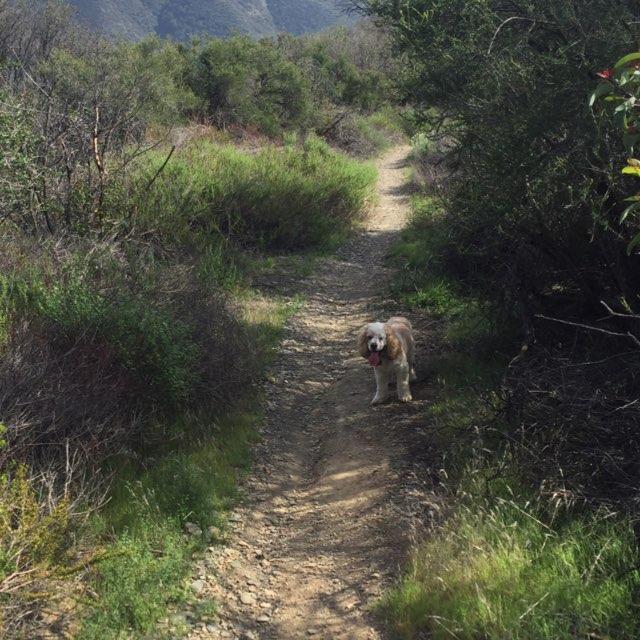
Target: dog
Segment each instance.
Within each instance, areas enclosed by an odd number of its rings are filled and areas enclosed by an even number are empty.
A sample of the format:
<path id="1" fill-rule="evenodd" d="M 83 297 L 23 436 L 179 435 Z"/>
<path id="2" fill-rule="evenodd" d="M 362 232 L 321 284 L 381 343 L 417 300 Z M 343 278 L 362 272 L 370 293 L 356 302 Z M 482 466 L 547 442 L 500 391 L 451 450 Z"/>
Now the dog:
<path id="1" fill-rule="evenodd" d="M 358 343 L 360 354 L 373 366 L 377 388 L 376 393 L 371 403 L 375 405 L 384 402 L 389 396 L 388 386 L 395 376 L 398 399 L 402 402 L 410 402 L 412 398 L 409 382 L 416 379 L 414 367 L 414 340 L 412 326 L 407 318 L 398 316 L 390 318 L 387 322 L 373 322 L 366 325 L 362 328 L 358 336 Z"/>

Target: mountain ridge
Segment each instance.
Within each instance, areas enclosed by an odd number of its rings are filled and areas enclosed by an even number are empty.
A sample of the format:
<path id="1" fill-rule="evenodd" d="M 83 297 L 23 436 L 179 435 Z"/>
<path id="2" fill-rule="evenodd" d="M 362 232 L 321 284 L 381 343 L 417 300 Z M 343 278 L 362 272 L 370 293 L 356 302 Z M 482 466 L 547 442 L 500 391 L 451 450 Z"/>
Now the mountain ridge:
<path id="1" fill-rule="evenodd" d="M 246 33 L 258 37 L 274 35 L 281 32 L 288 32 L 296 35 L 321 30 L 337 24 L 349 24 L 353 19 L 340 10 L 336 0 L 70 0 L 70 4 L 77 9 L 79 20 L 91 28 L 99 30 L 111 37 L 136 40 L 153 33 L 183 41 L 198 35 L 226 36 L 236 32 Z"/>

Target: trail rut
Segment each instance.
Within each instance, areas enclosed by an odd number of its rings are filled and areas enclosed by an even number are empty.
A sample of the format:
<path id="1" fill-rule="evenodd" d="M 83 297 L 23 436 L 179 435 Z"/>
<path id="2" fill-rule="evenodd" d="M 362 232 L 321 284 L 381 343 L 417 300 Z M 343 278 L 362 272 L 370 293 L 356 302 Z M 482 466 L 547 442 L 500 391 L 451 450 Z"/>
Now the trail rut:
<path id="1" fill-rule="evenodd" d="M 417 440 L 423 432 L 423 408 L 428 396 L 428 385 L 413 384 L 414 402 L 400 405 L 395 399 L 382 406 L 370 407 L 374 386 L 372 373 L 355 348 L 355 333 L 364 322 L 406 312 L 387 297 L 392 271 L 385 259 L 408 216 L 408 198 L 404 190 L 407 147 L 393 149 L 379 161 L 379 202 L 365 226 L 333 257 L 323 260 L 311 278 L 281 284 L 288 294 L 302 293 L 307 303 L 288 323 L 281 350 L 273 366 L 267 392 L 268 410 L 254 470 L 246 485 L 247 503 L 233 515 L 233 530 L 228 547 L 212 549 L 193 574 L 214 570 L 215 584 L 209 585 L 209 594 L 219 602 L 219 622 L 195 629 L 190 638 L 243 638 L 247 640 L 294 640 L 311 637 L 329 640 L 380 640 L 388 636 L 371 612 L 371 605 L 398 572 L 412 534 L 412 523 L 434 508 L 414 472 L 417 451 L 429 458 Z M 428 338 L 428 320 L 413 317 L 418 333 L 418 366 Z"/>

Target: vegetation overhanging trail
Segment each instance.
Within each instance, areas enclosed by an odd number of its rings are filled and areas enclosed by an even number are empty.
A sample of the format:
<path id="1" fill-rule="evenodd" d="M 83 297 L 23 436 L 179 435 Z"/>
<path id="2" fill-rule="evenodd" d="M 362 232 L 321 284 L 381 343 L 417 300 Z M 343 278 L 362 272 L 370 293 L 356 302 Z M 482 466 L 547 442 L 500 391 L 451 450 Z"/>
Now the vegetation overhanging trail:
<path id="1" fill-rule="evenodd" d="M 379 163 L 379 203 L 366 225 L 335 257 L 325 260 L 313 275 L 296 289 L 308 299 L 302 310 L 289 322 L 267 393 L 268 413 L 254 472 L 248 483 L 248 504 L 238 512 L 228 548 L 212 548 L 204 562 L 215 567 L 218 578 L 214 594 L 220 605 L 221 629 L 194 632 L 193 637 L 235 637 L 285 639 L 308 637 L 357 640 L 384 637 L 373 621 L 368 606 L 398 567 L 407 530 L 399 513 L 399 475 L 394 460 L 404 456 L 400 428 L 416 418 L 420 400 L 412 405 L 389 404 L 371 408 L 372 376 L 353 348 L 356 329 L 366 321 L 384 313 L 382 296 L 388 287 L 389 272 L 384 258 L 405 221 L 409 205 L 403 192 L 407 147 L 399 147 L 386 154 Z"/>

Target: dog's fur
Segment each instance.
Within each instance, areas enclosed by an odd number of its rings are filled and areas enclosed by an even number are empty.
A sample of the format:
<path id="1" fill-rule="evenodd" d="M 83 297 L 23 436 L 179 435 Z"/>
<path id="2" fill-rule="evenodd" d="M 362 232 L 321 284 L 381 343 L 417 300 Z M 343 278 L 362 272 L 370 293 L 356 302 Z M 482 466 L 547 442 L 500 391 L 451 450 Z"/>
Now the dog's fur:
<path id="1" fill-rule="evenodd" d="M 400 401 L 407 402 L 412 400 L 409 382 L 415 380 L 414 361 L 414 340 L 412 326 L 408 319 L 399 316 L 390 318 L 386 323 L 378 322 L 369 323 L 362 328 L 358 337 L 358 345 L 360 353 L 364 358 L 369 359 L 374 352 L 378 352 L 380 356 L 380 364 L 374 368 L 377 390 L 371 404 L 378 404 L 384 402 L 389 396 L 389 383 L 395 378 L 397 385 L 397 394 Z"/>

